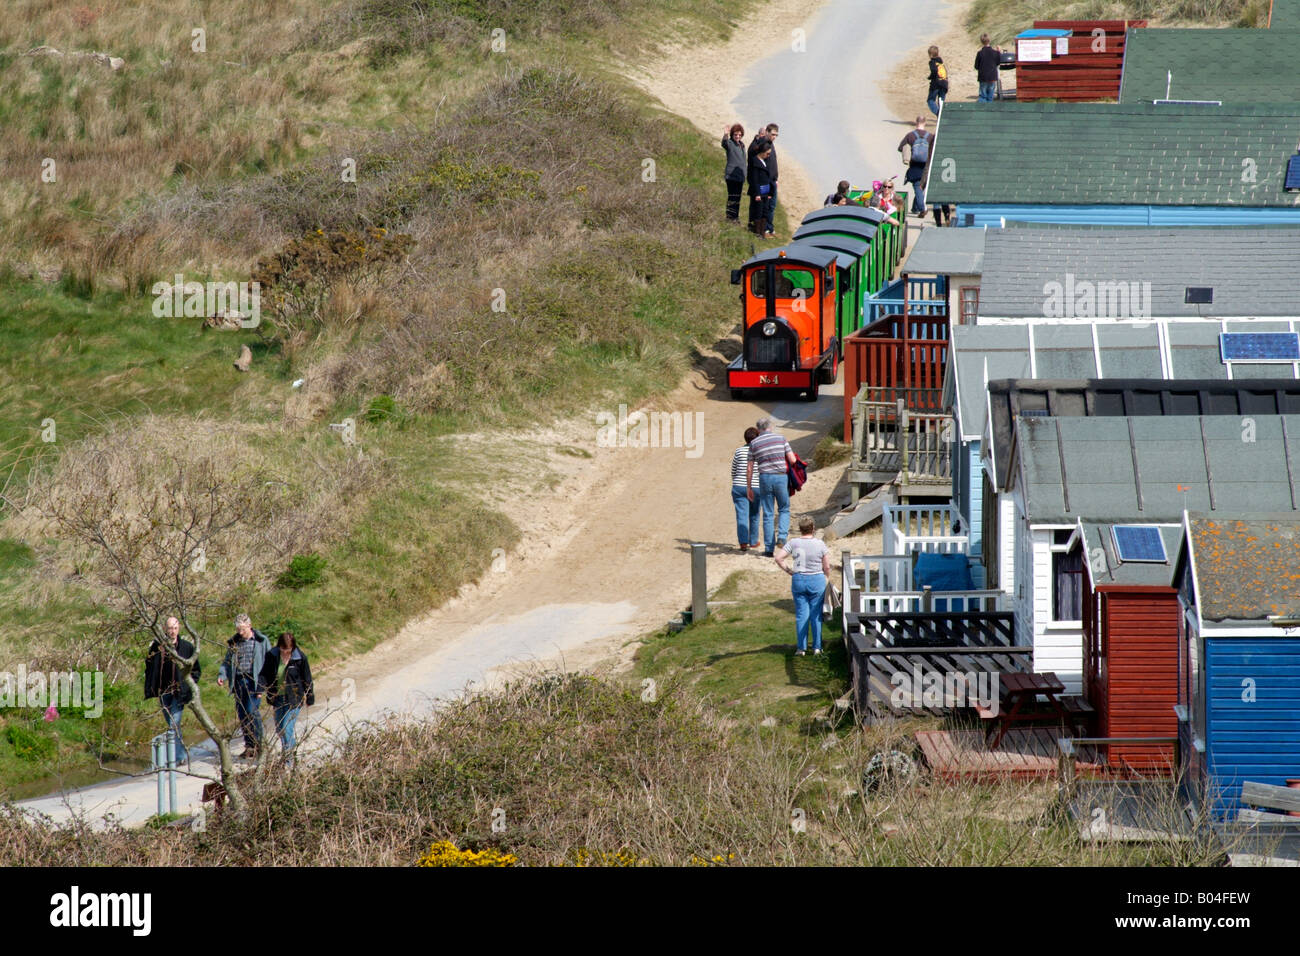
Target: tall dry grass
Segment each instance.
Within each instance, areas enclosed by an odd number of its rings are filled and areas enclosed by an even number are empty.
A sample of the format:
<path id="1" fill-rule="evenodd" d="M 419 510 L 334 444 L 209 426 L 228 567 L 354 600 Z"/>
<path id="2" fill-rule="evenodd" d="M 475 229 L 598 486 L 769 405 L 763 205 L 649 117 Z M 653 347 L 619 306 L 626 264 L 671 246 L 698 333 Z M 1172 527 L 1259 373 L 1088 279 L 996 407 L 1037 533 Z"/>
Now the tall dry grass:
<path id="1" fill-rule="evenodd" d="M 906 865 L 953 866 L 1213 863 L 1222 857 L 1221 847 L 1155 840 L 1143 849 L 1086 842 L 1056 808 L 1050 782 L 955 787 L 921 775 L 864 794 L 859 773 L 871 754 L 882 748 L 908 748 L 911 740 L 871 732 L 790 734 L 757 727 L 730 727 L 676 686 L 661 686 L 657 700 L 643 701 L 640 691 L 588 676 L 537 675 L 500 691 L 454 702 L 429 719 L 356 729 L 328 760 L 249 786 L 250 812 L 245 820 L 222 819 L 198 834 L 185 829 L 89 832 L 84 826 L 40 827 L 0 811 L 0 863 L 12 865 L 411 865 L 434 842 L 448 840 L 462 848 L 507 850 L 525 865 L 694 865 Z"/>

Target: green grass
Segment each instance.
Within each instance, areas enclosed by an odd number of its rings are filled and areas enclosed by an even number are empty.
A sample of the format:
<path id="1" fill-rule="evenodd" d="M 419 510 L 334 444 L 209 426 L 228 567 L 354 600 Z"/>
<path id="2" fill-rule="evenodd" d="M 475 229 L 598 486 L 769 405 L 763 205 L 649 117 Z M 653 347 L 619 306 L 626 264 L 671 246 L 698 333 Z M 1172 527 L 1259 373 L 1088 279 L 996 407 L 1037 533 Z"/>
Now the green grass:
<path id="1" fill-rule="evenodd" d="M 664 116 L 607 65 L 680 32 L 698 38 L 721 37 L 749 4 L 672 0 L 654 5 L 654 17 L 619 15 L 603 2 L 571 6 L 467 0 L 453 4 L 473 40 L 447 44 L 427 35 L 414 4 L 360 0 L 319 10 L 294 56 L 313 59 L 334 48 L 321 24 L 342 5 L 384 14 L 380 37 L 390 34 L 381 69 L 361 55 L 339 70 L 285 70 L 256 50 L 223 50 L 303 108 L 301 129 L 282 132 L 260 119 L 265 90 L 219 128 L 177 118 L 174 69 L 127 37 L 105 39 L 133 68 L 111 87 L 93 70 L 82 81 L 53 63 L 0 56 L 3 88 L 23 92 L 0 103 L 5 124 L 61 143 L 70 116 L 80 117 L 78 143 L 113 162 L 81 170 L 93 182 L 122 173 L 108 188 L 56 188 L 38 193 L 27 235 L 11 220 L 9 241 L 37 261 L 63 261 L 63 278 L 50 284 L 11 267 L 0 278 L 0 463 L 13 491 L 20 490 L 34 452 L 57 455 L 87 437 L 152 416 L 242 424 L 270 458 L 298 463 L 329 422 L 354 417 L 361 446 L 388 469 L 384 485 L 351 505 L 344 533 L 315 549 L 325 563 L 319 579 L 300 588 L 244 588 L 236 597 L 258 622 L 291 622 L 316 663 L 328 664 L 371 648 L 487 570 L 495 548 L 513 548 L 520 531 L 483 493 L 513 471 L 512 449 L 463 450 L 448 436 L 490 428 L 508 434 L 615 399 L 632 405 L 678 384 L 700 342 L 710 343 L 732 315 L 725 270 L 749 253 L 747 241 L 704 215 L 720 204 L 716 147 L 680 118 Z M 176 241 L 170 252 L 146 228 L 140 241 L 104 240 L 160 198 L 255 206 L 271 219 L 312 221 L 333 200 L 314 171 L 334 172 L 336 147 L 375 142 L 384 130 L 407 136 L 413 124 L 472 138 L 509 153 L 518 145 L 493 136 L 499 116 L 474 112 L 479 97 L 508 96 L 528 107 L 542 146 L 566 144 L 584 162 L 548 169 L 544 204 L 507 209 L 506 227 L 459 198 L 432 221 L 483 230 L 457 236 L 475 248 L 504 228 L 515 249 L 534 241 L 538 249 L 512 268 L 511 313 L 476 327 L 448 310 L 448 328 L 416 327 L 425 358 L 400 339 L 392 352 L 412 365 L 394 372 L 390 353 L 359 361 L 317 420 L 297 430 L 281 425 L 292 381 L 334 356 L 383 346 L 384 322 L 326 331 L 283 354 L 251 332 L 202 331 L 200 318 L 155 318 L 150 297 L 117 291 L 150 275 L 236 279 L 265 248 L 261 233 L 222 232 L 214 267 L 194 238 L 211 239 L 211 225 L 189 223 L 187 205 L 163 224 Z M 109 700 L 99 722 L 67 715 L 50 724 L 27 712 L 0 717 L 20 741 L 36 740 L 40 758 L 22 757 L 0 730 L 0 781 L 23 786 L 43 777 L 86 780 L 98 760 L 139 759 L 161 725 L 155 705 L 138 697 L 143 646 L 102 646 L 94 636 L 116 613 L 85 581 L 80 558 L 28 531 L 0 528 L 0 666 L 35 655 L 65 669 L 85 651 L 109 672 Z M 454 375 L 433 404 L 413 408 L 393 386 L 442 359 Z M 212 685 L 227 625 L 210 630 L 203 651 L 205 700 L 218 720 L 231 720 L 230 700 Z M 660 185 L 626 186 L 625 165 L 653 147 Z M 206 97 L 243 80 L 212 59 L 197 64 Z M 509 53 L 484 57 L 480 26 L 505 16 Z M 436 235 L 416 265 L 435 279 L 460 260 L 441 249 Z M 436 312 L 465 307 L 456 296 L 414 303 L 399 289 L 398 309 Z M 162 133 L 171 125 L 196 139 L 190 159 L 176 158 Z M 583 223 L 565 235 L 533 237 L 542 214 Z M 457 293 L 478 279 L 471 264 L 446 280 Z M 242 343 L 253 349 L 252 371 L 239 374 L 232 365 Z M 209 27 L 244 10 L 234 2 L 210 10 Z M 90 124 L 94 96 L 103 93 L 110 110 Z M 551 486 L 556 478 L 540 469 L 529 493 Z M 650 9 L 645 0 L 618 0 L 622 12 Z M 238 150 L 223 152 L 234 130 L 247 137 Z M 538 148 L 509 162 L 532 169 Z M 141 129 L 126 139 L 118 115 Z M 146 182 L 154 167 L 165 170 L 154 188 Z M 446 350 L 462 334 L 468 343 L 460 352 Z M 484 170 L 504 168 L 487 152 Z"/>
<path id="2" fill-rule="evenodd" d="M 796 657 L 793 602 L 789 597 L 771 596 L 711 608 L 708 618 L 677 633 L 661 632 L 650 637 L 636 653 L 634 672 L 639 678 L 678 679 L 719 713 L 739 720 L 758 721 L 771 717 L 788 727 L 803 727 L 848 690 L 848 670 L 838 620 L 827 621 L 823 628 L 823 655 Z M 721 586 L 713 599 L 725 602 L 737 590 L 736 574 Z"/>

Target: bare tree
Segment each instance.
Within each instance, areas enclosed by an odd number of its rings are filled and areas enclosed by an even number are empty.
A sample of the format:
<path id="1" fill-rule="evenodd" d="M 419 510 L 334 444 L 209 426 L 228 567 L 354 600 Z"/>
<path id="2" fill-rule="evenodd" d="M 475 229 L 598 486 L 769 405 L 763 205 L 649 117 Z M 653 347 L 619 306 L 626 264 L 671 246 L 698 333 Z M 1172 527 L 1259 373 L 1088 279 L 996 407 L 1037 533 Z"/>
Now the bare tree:
<path id="1" fill-rule="evenodd" d="M 202 690 L 192 676 L 208 621 L 229 616 L 234 589 L 253 575 L 258 565 L 256 531 L 266 527 L 275 509 L 274 483 L 257 466 L 245 467 L 226 449 L 209 447 L 196 454 L 173 458 L 144 454 L 108 440 L 82 449 L 28 484 L 27 505 L 49 523 L 56 535 L 90 552 L 87 577 L 116 597 L 120 613 L 114 628 L 127 639 L 155 641 L 176 664 L 180 678 L 193 694 L 188 706 L 216 746 L 220 761 L 220 780 L 237 815 L 247 806 L 237 784 L 228 742 L 204 704 Z M 174 615 L 193 642 L 194 654 L 183 658 L 165 637 L 165 621 Z"/>

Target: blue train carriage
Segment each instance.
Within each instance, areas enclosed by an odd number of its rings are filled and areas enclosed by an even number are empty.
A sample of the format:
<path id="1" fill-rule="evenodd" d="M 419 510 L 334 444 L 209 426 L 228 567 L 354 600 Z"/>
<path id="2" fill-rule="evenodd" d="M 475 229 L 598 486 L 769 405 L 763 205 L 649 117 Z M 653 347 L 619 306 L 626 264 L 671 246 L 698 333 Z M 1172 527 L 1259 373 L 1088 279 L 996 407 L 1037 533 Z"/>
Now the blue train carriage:
<path id="1" fill-rule="evenodd" d="M 1260 811 L 1278 813 L 1278 795 L 1285 804 L 1291 791 L 1274 789 L 1300 785 L 1300 517 L 1295 512 L 1271 516 L 1230 518 L 1195 515 L 1184 516 L 1184 542 L 1174 580 L 1179 583 L 1180 606 L 1178 719 L 1180 764 L 1195 801 L 1220 821 L 1247 819 Z"/>
<path id="2" fill-rule="evenodd" d="M 749 390 L 786 390 L 802 392 L 805 400 L 816 401 L 820 384 L 833 384 L 838 374 L 840 347 L 837 331 L 846 299 L 841 295 L 858 260 L 851 255 L 803 242 L 792 242 L 788 245 L 763 251 L 732 272 L 732 283 L 741 285 L 743 351 L 727 367 L 727 382 L 733 398 L 741 398 Z"/>

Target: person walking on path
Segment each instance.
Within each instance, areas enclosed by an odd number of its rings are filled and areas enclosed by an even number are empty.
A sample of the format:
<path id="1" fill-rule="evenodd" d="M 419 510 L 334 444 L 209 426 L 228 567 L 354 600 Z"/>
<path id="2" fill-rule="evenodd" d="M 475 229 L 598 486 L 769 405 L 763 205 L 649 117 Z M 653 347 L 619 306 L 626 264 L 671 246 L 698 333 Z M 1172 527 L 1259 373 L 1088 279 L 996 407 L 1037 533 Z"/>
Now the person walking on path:
<path id="1" fill-rule="evenodd" d="M 912 211 L 914 215 L 925 216 L 925 180 L 933 145 L 933 137 L 926 129 L 926 117 L 918 115 L 915 122 L 915 128 L 903 137 L 898 148 L 907 163 L 905 181 L 913 188 Z"/>
<path id="2" fill-rule="evenodd" d="M 275 649 L 266 657 L 262 677 L 268 699 L 274 710 L 276 731 L 281 741 L 284 758 L 291 765 L 296 744 L 295 729 L 297 716 L 304 703 L 308 706 L 314 705 L 314 688 L 308 657 L 297 645 L 294 635 L 287 631 L 279 636 Z"/>
<path id="3" fill-rule="evenodd" d="M 218 686 L 228 686 L 228 690 L 235 698 L 236 710 L 245 741 L 244 759 L 255 759 L 261 750 L 264 735 L 260 711 L 261 699 L 265 689 L 262 677 L 266 658 L 271 649 L 269 640 L 259 631 L 253 629 L 248 614 L 242 613 L 235 618 L 236 632 L 228 642 L 228 649 L 218 673 Z"/>
<path id="4" fill-rule="evenodd" d="M 763 509 L 762 520 L 764 540 L 764 556 L 772 558 L 777 542 L 774 538 L 774 524 L 780 545 L 784 545 L 789 532 L 790 512 L 788 485 L 788 469 L 797 459 L 787 440 L 781 435 L 771 430 L 771 420 L 764 418 L 757 422 L 758 435 L 750 442 L 750 455 L 746 473 L 747 496 L 752 499 L 757 496 L 753 486 L 754 473 L 758 472 L 758 487 Z"/>
<path id="5" fill-rule="evenodd" d="M 181 723 L 185 707 L 194 696 L 187 682 L 182 680 L 182 667 L 157 639 L 150 646 L 146 654 L 144 676 L 144 699 L 158 698 L 167 724 L 176 734 L 175 757 L 177 764 L 188 762 L 188 753 L 181 734 Z M 179 638 L 180 624 L 176 617 L 168 617 L 164 626 L 165 635 L 176 655 L 187 660 L 195 654 L 193 644 Z M 190 676 L 197 682 L 201 676 L 201 666 L 196 658 Z"/>
<path id="6" fill-rule="evenodd" d="M 767 161 L 772 151 L 770 145 L 763 144 L 754 155 L 750 163 L 748 172 L 750 204 L 749 220 L 751 230 L 765 238 L 773 238 L 771 203 L 772 180 Z"/>
<path id="7" fill-rule="evenodd" d="M 731 222 L 738 222 L 740 201 L 747 174 L 747 161 L 745 147 L 743 142 L 744 130 L 740 123 L 735 123 L 725 130 L 721 143 L 726 155 L 724 178 L 727 188 L 726 219 Z"/>
<path id="8" fill-rule="evenodd" d="M 978 102 L 993 102 L 995 97 L 1001 54 L 999 48 L 991 46 L 991 42 L 988 34 L 982 34 L 980 38 L 981 46 L 975 57 L 974 66 L 977 76 L 979 91 Z"/>
<path id="9" fill-rule="evenodd" d="M 750 450 L 749 445 L 758 434 L 758 429 L 752 426 L 744 431 L 744 444 L 734 451 L 731 467 L 732 499 L 735 510 L 738 543 L 741 551 L 757 548 L 759 541 L 759 525 L 761 510 L 761 497 L 754 497 L 749 491 L 761 491 L 758 474 L 753 473 L 749 466 Z"/>
<path id="10" fill-rule="evenodd" d="M 776 551 L 774 559 L 779 567 L 791 576 L 796 619 L 796 656 L 804 656 L 809 643 L 815 656 L 821 654 L 822 614 L 824 597 L 831 569 L 829 547 L 815 536 L 816 525 L 813 517 L 805 516 L 798 521 L 800 536 L 787 542 Z M 787 557 L 792 558 L 789 565 L 784 564 Z"/>
<path id="11" fill-rule="evenodd" d="M 948 94 L 949 85 L 947 71 L 943 61 L 939 54 L 939 49 L 938 45 L 931 45 L 928 50 L 929 60 L 929 86 L 927 100 L 927 104 L 934 115 L 938 116 L 943 102 Z"/>

